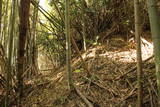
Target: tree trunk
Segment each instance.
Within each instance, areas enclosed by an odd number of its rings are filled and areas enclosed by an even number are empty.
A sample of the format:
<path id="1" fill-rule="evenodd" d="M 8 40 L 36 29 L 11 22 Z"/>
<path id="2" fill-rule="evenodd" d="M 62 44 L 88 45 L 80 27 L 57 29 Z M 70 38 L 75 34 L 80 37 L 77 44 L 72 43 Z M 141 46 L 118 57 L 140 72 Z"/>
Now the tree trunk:
<path id="1" fill-rule="evenodd" d="M 36 28 L 38 16 L 38 8 L 36 7 L 34 7 L 33 15 L 32 28 L 32 65 L 35 69 L 33 70 L 36 70 L 36 74 L 38 70 L 38 64 L 37 60 L 38 56 L 38 52 L 36 42 Z M 39 0 L 35 1 L 39 4 Z"/>
<path id="2" fill-rule="evenodd" d="M 17 66 L 17 71 L 18 87 L 19 103 L 19 105 L 21 101 L 20 100 L 23 95 L 23 78 L 22 76 L 24 71 L 24 67 L 25 53 L 25 46 L 27 34 L 28 29 L 29 17 L 30 4 L 30 0 L 21 0 L 20 3 L 20 7 L 19 12 L 20 10 L 19 18 L 20 22 L 19 31 L 19 42 L 18 47 L 19 45 L 18 49 Z M 19 106 L 21 106 L 20 104 Z"/>
<path id="3" fill-rule="evenodd" d="M 8 14 L 9 4 L 9 0 L 3 2 L 5 2 L 4 14 L 3 21 L 3 26 L 2 39 L 1 40 L 4 47 L 5 53 L 6 55 L 7 53 L 7 38 L 8 24 Z"/>
<path id="4" fill-rule="evenodd" d="M 70 8 L 69 3 L 70 5 L 70 0 L 65 0 L 65 26 L 66 40 L 66 62 L 67 66 L 68 80 L 69 88 L 72 92 L 73 88 L 74 90 L 72 77 L 71 62 L 71 46 L 70 31 L 70 16 L 69 18 L 70 14 Z"/>
<path id="5" fill-rule="evenodd" d="M 86 48 L 86 24 L 85 11 L 85 0 L 82 0 L 82 4 L 81 2 L 82 6 L 82 31 L 83 43 L 83 47 L 84 51 L 88 50 Z"/>
<path id="6" fill-rule="evenodd" d="M 2 39 L 2 35 L 1 31 L 2 27 L 1 29 L 2 19 L 2 6 L 3 0 L 0 0 L 0 39 Z"/>
<path id="7" fill-rule="evenodd" d="M 142 87 L 143 82 L 142 77 L 142 63 L 141 48 L 141 38 L 140 40 L 141 30 L 140 15 L 140 10 L 139 6 L 140 8 L 139 3 L 140 3 L 139 0 L 134 0 L 134 8 L 135 24 L 135 35 L 137 46 L 136 44 L 137 54 L 137 73 L 138 89 L 138 94 L 137 107 L 142 107 L 143 101 L 142 94 L 143 96 L 142 91 L 143 93 L 142 89 L 143 85 Z"/>
<path id="8" fill-rule="evenodd" d="M 155 61 L 156 69 L 157 84 L 158 90 L 158 106 L 160 106 L 160 19 L 159 21 L 160 17 L 158 16 L 157 5 L 156 0 L 147 0 L 148 11 L 150 23 L 151 30 L 153 42 L 154 48 Z"/>
<path id="9" fill-rule="evenodd" d="M 11 84 L 11 78 L 12 66 L 11 68 L 12 63 L 12 59 L 13 45 L 13 38 L 14 32 L 15 18 L 15 14 L 16 0 L 12 0 L 12 3 L 10 17 L 10 25 L 12 26 L 9 26 L 9 37 L 8 52 L 8 57 L 7 66 L 8 64 L 6 73 L 7 75 L 7 80 L 6 78 L 7 82 L 7 87 L 6 100 L 5 107 L 8 107 L 9 105 L 9 97 L 8 99 L 11 89 L 10 90 L 11 86 L 10 88 Z"/>

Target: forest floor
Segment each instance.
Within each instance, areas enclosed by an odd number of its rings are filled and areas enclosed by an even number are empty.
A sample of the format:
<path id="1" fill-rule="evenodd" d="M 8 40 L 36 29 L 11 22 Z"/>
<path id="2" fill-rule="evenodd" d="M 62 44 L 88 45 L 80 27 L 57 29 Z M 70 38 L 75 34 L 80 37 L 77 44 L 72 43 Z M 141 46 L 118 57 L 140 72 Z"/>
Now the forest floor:
<path id="1" fill-rule="evenodd" d="M 114 39 L 109 40 L 109 43 L 98 46 L 90 47 L 87 52 L 83 53 L 82 56 L 91 74 L 91 77 L 86 77 L 86 71 L 83 66 L 81 59 L 77 56 L 72 60 L 73 76 L 75 86 L 85 97 L 87 99 L 96 107 L 135 107 L 136 103 L 137 95 L 137 91 L 136 68 L 136 54 L 135 45 L 134 41 L 125 42 L 121 39 Z M 26 96 L 23 100 L 24 107 L 87 107 L 83 99 L 77 94 L 70 94 L 68 87 L 65 66 L 57 70 L 47 71 L 42 71 L 38 76 L 27 82 L 31 87 L 26 89 Z M 142 38 L 142 57 L 144 62 L 143 65 L 144 85 L 143 83 L 144 91 L 143 95 L 144 101 L 144 107 L 156 107 L 156 102 L 157 94 L 156 89 L 155 68 L 153 62 L 153 57 L 151 57 L 153 52 L 153 47 L 151 43 Z"/>

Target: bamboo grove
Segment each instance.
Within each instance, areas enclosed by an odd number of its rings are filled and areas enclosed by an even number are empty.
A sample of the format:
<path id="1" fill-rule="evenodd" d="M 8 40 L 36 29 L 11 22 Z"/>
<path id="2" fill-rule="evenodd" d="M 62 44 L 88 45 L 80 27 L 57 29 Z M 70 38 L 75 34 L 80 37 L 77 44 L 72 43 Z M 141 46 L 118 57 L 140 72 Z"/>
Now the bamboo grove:
<path id="1" fill-rule="evenodd" d="M 0 107 L 10 107 L 12 106 L 23 107 L 22 100 L 26 96 L 25 91 L 27 88 L 27 81 L 38 75 L 41 69 L 38 64 L 38 55 L 41 50 L 47 55 L 48 59 L 50 59 L 55 70 L 66 65 L 66 75 L 68 82 L 68 88 L 71 93 L 78 93 L 89 107 L 95 107 L 90 101 L 83 97 L 80 91 L 75 87 L 73 76 L 72 61 L 73 57 L 79 57 L 86 72 L 88 78 L 92 77 L 92 74 L 82 55 L 82 52 L 86 52 L 90 47 L 105 43 L 105 39 L 110 39 L 114 35 L 121 35 L 122 38 L 127 41 L 131 36 L 135 37 L 136 45 L 136 51 L 137 93 L 137 102 L 136 107 L 143 107 L 144 102 L 143 97 L 144 90 L 143 89 L 144 85 L 143 67 L 141 43 L 141 37 L 145 31 L 151 31 L 152 38 L 154 49 L 154 59 L 155 64 L 157 88 L 158 95 L 157 98 L 157 107 L 160 106 L 160 24 L 159 15 L 160 11 L 159 0 L 50 0 L 46 0 L 51 8 L 49 12 L 40 5 L 41 0 L 0 0 Z M 135 33 L 131 33 L 132 29 Z"/>

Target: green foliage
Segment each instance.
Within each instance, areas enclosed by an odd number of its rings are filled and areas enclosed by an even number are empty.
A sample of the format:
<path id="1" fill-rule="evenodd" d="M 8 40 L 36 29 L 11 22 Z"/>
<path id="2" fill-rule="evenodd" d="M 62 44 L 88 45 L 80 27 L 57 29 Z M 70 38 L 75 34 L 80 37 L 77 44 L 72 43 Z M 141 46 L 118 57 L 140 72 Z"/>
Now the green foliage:
<path id="1" fill-rule="evenodd" d="M 84 71 L 84 69 L 82 68 L 81 69 L 77 69 L 73 71 L 76 73 L 79 73 Z"/>
<path id="2" fill-rule="evenodd" d="M 83 20 L 85 20 L 85 24 L 84 22 L 85 28 L 86 44 L 89 45 L 100 45 L 100 43 L 98 43 L 98 39 L 100 40 L 104 35 L 100 35 L 101 33 L 106 31 L 109 29 L 118 29 L 114 31 L 114 35 L 118 34 L 119 35 L 123 34 L 123 35 L 127 36 L 129 31 L 134 29 L 134 22 L 133 5 L 133 1 L 123 0 L 123 3 L 122 1 L 112 0 L 101 0 L 93 1 L 92 5 L 88 7 L 86 2 L 83 4 L 82 0 L 71 0 L 70 6 L 71 5 L 70 13 L 71 25 L 71 29 L 75 29 L 75 32 L 71 32 L 73 35 L 77 44 L 80 40 L 82 44 L 83 28 Z M 59 53 L 60 56 L 64 56 L 60 58 L 65 58 L 65 54 L 66 48 L 65 50 L 66 45 L 66 41 L 64 29 L 64 20 L 62 20 L 53 3 L 55 2 L 55 3 L 63 17 L 64 19 L 65 9 L 65 4 L 64 0 L 61 0 L 57 1 L 52 1 L 48 4 L 53 7 L 53 11 L 49 12 L 50 14 L 51 15 L 46 14 L 50 20 L 48 20 L 46 24 L 42 27 L 42 32 L 37 35 L 39 35 L 37 39 L 38 45 L 42 46 L 47 52 Z M 148 21 L 144 21 L 144 25 L 148 25 Z M 146 13 L 143 17 L 145 18 L 147 14 Z M 142 4 L 142 8 L 144 6 L 143 2 Z M 50 30 L 47 29 L 49 28 Z"/>
<path id="3" fill-rule="evenodd" d="M 100 45 L 102 44 L 98 42 L 99 36 L 98 37 L 97 35 L 95 40 L 92 40 L 86 39 L 86 43 L 96 46 L 94 45 Z"/>

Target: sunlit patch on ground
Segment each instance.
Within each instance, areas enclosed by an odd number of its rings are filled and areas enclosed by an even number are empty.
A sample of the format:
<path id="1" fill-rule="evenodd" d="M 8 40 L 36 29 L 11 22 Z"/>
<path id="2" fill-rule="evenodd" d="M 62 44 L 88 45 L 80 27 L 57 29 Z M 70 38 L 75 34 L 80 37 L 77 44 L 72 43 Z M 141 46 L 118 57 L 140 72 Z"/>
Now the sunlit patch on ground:
<path id="1" fill-rule="evenodd" d="M 85 59 L 86 58 L 91 58 L 96 56 L 96 52 L 102 50 L 100 51 L 104 51 L 102 53 L 98 53 L 98 56 L 102 57 L 106 57 L 110 58 L 114 60 L 118 60 L 124 62 L 136 62 L 136 49 L 126 48 L 127 49 L 122 49 L 122 51 L 119 50 L 111 51 L 106 50 L 106 52 L 104 46 L 100 47 L 100 46 L 93 48 L 89 50 L 88 49 L 88 53 L 85 53 L 81 56 Z M 149 42 L 143 38 L 141 38 L 141 44 L 142 56 L 142 60 L 144 60 L 151 56 L 153 53 L 153 44 Z M 134 41 L 133 41 L 128 42 L 133 45 L 134 45 L 135 48 L 136 45 Z"/>
<path id="2" fill-rule="evenodd" d="M 115 45 L 113 46 L 106 46 L 102 45 L 100 46 L 96 46 L 93 48 L 88 49 L 87 52 L 86 52 L 82 54 L 82 58 L 85 60 L 89 58 L 93 58 L 98 57 L 107 58 L 105 57 L 112 59 L 110 60 L 115 60 L 123 62 L 132 63 L 132 62 L 136 62 L 136 49 L 131 47 L 136 47 L 136 45 L 135 41 L 132 40 L 127 43 L 127 46 L 125 46 L 121 48 L 118 48 L 121 46 L 118 46 L 119 44 L 118 45 L 117 41 L 111 41 L 112 44 L 117 43 L 117 45 L 116 47 Z M 149 42 L 143 38 L 141 38 L 141 44 L 142 56 L 142 60 L 144 60 L 151 56 L 152 54 L 153 56 L 153 44 Z M 48 69 L 53 68 L 48 66 L 48 65 L 52 65 L 48 58 L 45 56 L 47 55 L 42 52 L 39 53 L 38 61 L 39 69 L 42 70 Z M 78 55 L 72 62 L 73 66 L 78 63 L 78 62 L 82 60 L 80 59 Z M 112 50 L 107 49 L 109 48 L 112 48 Z M 123 42 L 125 42 L 124 40 Z M 45 73 L 44 71 L 43 73 Z"/>

